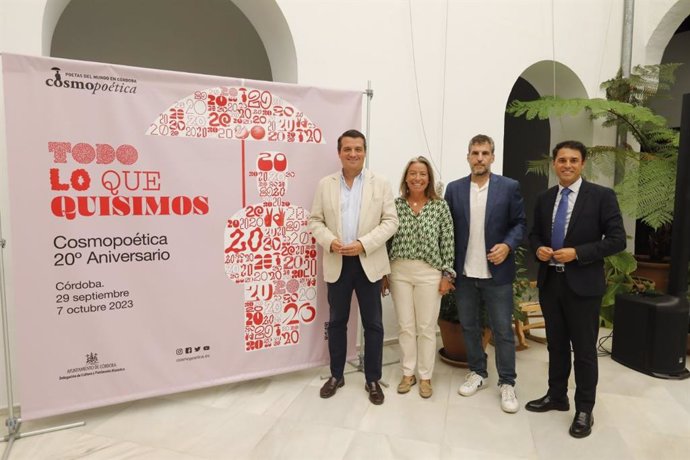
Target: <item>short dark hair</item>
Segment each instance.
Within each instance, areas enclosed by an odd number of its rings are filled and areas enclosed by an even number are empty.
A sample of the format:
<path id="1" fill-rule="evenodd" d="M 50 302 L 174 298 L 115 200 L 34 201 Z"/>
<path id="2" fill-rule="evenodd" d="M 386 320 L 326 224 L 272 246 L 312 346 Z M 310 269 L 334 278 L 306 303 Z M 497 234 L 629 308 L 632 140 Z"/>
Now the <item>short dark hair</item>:
<path id="1" fill-rule="evenodd" d="M 440 199 L 436 191 L 436 185 L 432 166 L 429 160 L 423 156 L 418 156 L 409 160 L 404 170 L 400 185 L 400 192 L 402 197 L 405 198 L 409 195 L 409 188 L 406 182 L 406 176 L 411 166 L 416 163 L 424 164 L 426 166 L 428 175 L 428 183 L 424 192 L 426 197 L 432 200 L 436 200 Z"/>
<path id="2" fill-rule="evenodd" d="M 579 151 L 581 153 L 582 161 L 584 162 L 586 158 L 587 154 L 587 150 L 584 144 L 578 141 L 572 140 L 567 140 L 559 143 L 555 146 L 552 152 L 552 159 L 555 161 L 557 154 L 560 149 L 566 148 Z"/>
<path id="3" fill-rule="evenodd" d="M 473 145 L 489 143 L 491 150 L 492 155 L 495 149 L 495 145 L 493 140 L 489 135 L 478 134 L 473 137 L 470 141 L 468 145 L 468 153 L 470 152 Z"/>
<path id="4" fill-rule="evenodd" d="M 353 129 L 351 129 L 346 131 L 338 138 L 337 143 L 337 148 L 339 153 L 340 151 L 343 137 L 358 138 L 359 138 L 363 139 L 365 152 L 367 148 L 366 143 L 366 139 L 364 135 L 360 131 Z"/>

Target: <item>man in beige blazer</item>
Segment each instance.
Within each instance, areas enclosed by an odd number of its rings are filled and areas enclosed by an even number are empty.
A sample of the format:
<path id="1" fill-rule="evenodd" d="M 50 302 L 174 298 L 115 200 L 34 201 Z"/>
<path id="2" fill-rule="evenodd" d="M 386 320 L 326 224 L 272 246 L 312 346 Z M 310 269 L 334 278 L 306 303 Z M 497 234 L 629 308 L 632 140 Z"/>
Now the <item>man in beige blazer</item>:
<path id="1" fill-rule="evenodd" d="M 309 222 L 309 228 L 319 244 L 323 247 L 323 276 L 327 284 L 330 315 L 328 326 L 328 339 L 331 376 L 320 390 L 320 397 L 327 398 L 333 396 L 344 383 L 343 373 L 346 360 L 347 340 L 347 327 L 353 290 L 357 295 L 364 332 L 365 345 L 364 360 L 366 389 L 373 404 L 382 404 L 385 398 L 378 381 L 381 377 L 383 338 L 382 311 L 380 292 L 381 277 L 391 272 L 385 242 L 397 231 L 398 221 L 390 184 L 384 179 L 363 168 L 366 154 L 366 140 L 363 134 L 356 130 L 348 130 L 338 138 L 338 154 L 342 164 L 342 170 L 321 180 L 315 195 Z"/>

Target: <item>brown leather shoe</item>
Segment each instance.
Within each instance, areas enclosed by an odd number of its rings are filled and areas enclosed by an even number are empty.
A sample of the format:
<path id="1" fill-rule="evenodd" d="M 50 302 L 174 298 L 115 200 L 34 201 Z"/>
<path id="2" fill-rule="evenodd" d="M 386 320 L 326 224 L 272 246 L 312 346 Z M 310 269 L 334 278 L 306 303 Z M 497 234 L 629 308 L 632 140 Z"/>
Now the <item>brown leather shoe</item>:
<path id="1" fill-rule="evenodd" d="M 339 380 L 331 376 L 325 383 L 320 390 L 320 398 L 329 398 L 336 394 L 337 388 L 344 387 L 344 377 L 341 377 Z"/>
<path id="2" fill-rule="evenodd" d="M 378 382 L 366 382 L 365 387 L 369 394 L 369 398 L 370 402 L 376 405 L 381 405 L 384 401 L 384 394 Z"/>
<path id="3" fill-rule="evenodd" d="M 431 397 L 433 392 L 432 389 L 431 380 L 429 379 L 421 379 L 420 382 L 419 392 L 421 397 L 426 399 L 427 398 Z"/>
<path id="4" fill-rule="evenodd" d="M 411 389 L 412 386 L 416 384 L 416 378 L 414 375 L 408 376 L 403 375 L 402 379 L 397 388 L 397 392 L 401 394 L 408 393 Z"/>

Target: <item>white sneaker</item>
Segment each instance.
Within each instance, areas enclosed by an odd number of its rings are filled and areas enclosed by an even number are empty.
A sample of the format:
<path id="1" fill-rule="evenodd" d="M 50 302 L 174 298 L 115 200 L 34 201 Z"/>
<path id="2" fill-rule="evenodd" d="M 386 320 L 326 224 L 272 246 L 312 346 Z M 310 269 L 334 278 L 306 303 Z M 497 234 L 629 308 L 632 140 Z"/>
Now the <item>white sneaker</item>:
<path id="1" fill-rule="evenodd" d="M 519 405 L 518 401 L 516 397 L 515 391 L 513 386 L 508 384 L 503 384 L 499 386 L 499 390 L 501 394 L 501 407 L 504 412 L 511 413 L 516 413 L 519 409 Z"/>
<path id="2" fill-rule="evenodd" d="M 480 389 L 484 389 L 484 378 L 478 374 L 474 372 L 470 372 L 466 377 L 465 382 L 458 388 L 458 393 L 463 396 L 470 396 L 476 393 Z"/>

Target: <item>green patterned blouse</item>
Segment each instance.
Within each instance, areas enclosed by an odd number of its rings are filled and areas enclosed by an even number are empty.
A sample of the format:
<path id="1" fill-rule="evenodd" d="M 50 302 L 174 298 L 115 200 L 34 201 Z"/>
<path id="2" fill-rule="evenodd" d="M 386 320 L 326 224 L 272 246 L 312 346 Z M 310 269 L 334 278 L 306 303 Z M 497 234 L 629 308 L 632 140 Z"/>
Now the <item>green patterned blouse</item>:
<path id="1" fill-rule="evenodd" d="M 418 215 L 415 215 L 405 199 L 399 196 L 395 201 L 399 222 L 398 230 L 388 242 L 388 251 L 390 260 L 401 259 L 422 260 L 438 270 L 445 271 L 455 276 L 455 272 L 453 268 L 455 252 L 453 223 L 448 205 L 445 200 L 431 200 L 426 203 Z"/>

